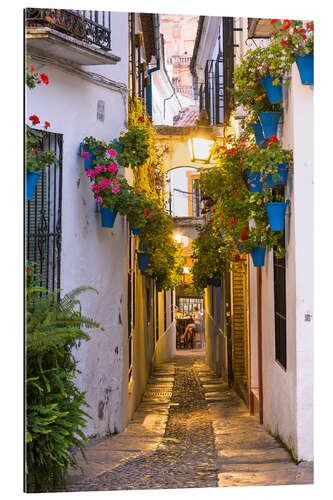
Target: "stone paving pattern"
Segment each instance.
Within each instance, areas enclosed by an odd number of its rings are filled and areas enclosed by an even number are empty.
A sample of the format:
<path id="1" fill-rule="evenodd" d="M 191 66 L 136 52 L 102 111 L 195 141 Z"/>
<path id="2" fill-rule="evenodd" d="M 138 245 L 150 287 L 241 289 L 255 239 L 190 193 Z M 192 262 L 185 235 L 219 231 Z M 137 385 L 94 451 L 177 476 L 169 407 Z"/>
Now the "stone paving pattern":
<path id="1" fill-rule="evenodd" d="M 141 403 L 124 432 L 90 444 L 87 451 L 88 466 L 81 458 L 82 471 L 72 471 L 71 480 L 66 491 L 92 491 L 111 490 L 185 488 L 293 484 L 313 484 L 313 464 L 306 462 L 296 465 L 285 450 L 264 429 L 257 421 L 257 417 L 251 417 L 247 408 L 241 399 L 205 365 L 203 353 L 190 351 L 176 356 L 171 362 L 158 365 L 148 382 L 147 388 Z"/>

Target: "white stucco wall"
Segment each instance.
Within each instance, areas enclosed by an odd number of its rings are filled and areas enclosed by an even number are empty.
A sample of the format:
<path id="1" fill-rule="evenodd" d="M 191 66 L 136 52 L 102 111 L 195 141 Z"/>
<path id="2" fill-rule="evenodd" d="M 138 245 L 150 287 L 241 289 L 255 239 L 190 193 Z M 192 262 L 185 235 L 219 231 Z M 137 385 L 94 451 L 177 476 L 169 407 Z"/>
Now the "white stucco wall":
<path id="1" fill-rule="evenodd" d="M 284 90 L 284 121 L 279 133 L 284 147 L 294 149 L 294 168 L 290 174 L 286 188 L 286 198 L 291 201 L 286 217 L 286 304 L 287 326 L 287 367 L 286 371 L 275 359 L 274 290 L 273 257 L 272 252 L 266 255 L 265 265 L 262 270 L 263 372 L 264 425 L 274 433 L 278 433 L 284 442 L 290 447 L 297 459 L 313 460 L 313 325 L 312 320 L 313 306 L 313 211 L 312 175 L 313 139 L 313 88 L 301 84 L 297 68 L 294 64 L 290 88 Z M 252 385 L 256 380 L 257 354 L 255 350 L 256 334 L 256 274 L 251 262 L 251 335 Z M 305 314 L 310 314 L 310 321 L 305 321 Z"/>
<path id="2" fill-rule="evenodd" d="M 102 228 L 94 199 L 78 151 L 80 141 L 87 135 L 106 140 L 118 137 L 126 122 L 126 100 L 121 93 L 82 78 L 71 72 L 71 67 L 64 68 L 32 58 L 32 63 L 37 70 L 48 74 L 50 82 L 48 86 L 40 86 L 27 92 L 26 107 L 26 122 L 31 114 L 38 114 L 43 125 L 45 119 L 51 123 L 49 131 L 63 134 L 63 167 L 61 288 L 66 292 L 78 286 L 85 285 L 98 288 L 99 296 L 90 291 L 81 296 L 83 313 L 101 323 L 105 331 L 96 330 L 88 332 L 92 339 L 88 342 L 82 342 L 75 355 L 79 362 L 78 368 L 83 371 L 77 378 L 78 388 L 87 391 L 86 399 L 91 407 L 88 411 L 94 420 L 88 420 L 87 436 L 100 435 L 122 429 L 124 421 L 125 405 L 123 394 L 124 353 L 126 324 L 126 297 L 123 291 L 127 281 L 127 223 L 118 215 L 113 229 Z M 127 82 L 128 67 L 127 32 L 127 13 L 114 13 L 113 18 L 113 53 L 123 58 L 117 65 L 85 67 L 90 71 L 101 74 L 114 81 Z M 97 100 L 105 101 L 105 122 L 97 121 Z"/>

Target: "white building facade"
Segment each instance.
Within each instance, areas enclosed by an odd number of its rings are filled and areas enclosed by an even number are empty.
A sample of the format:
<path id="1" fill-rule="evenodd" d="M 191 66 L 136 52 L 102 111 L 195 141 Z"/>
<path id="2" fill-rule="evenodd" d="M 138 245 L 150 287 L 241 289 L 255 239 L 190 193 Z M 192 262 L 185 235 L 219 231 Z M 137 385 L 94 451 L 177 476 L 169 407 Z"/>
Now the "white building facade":
<path id="1" fill-rule="evenodd" d="M 102 227 L 99 212 L 79 152 L 80 142 L 86 137 L 92 136 L 99 140 L 111 141 L 127 128 L 128 83 L 129 75 L 129 42 L 128 13 L 122 12 L 73 11 L 56 11 L 52 14 L 50 9 L 26 9 L 26 52 L 35 71 L 48 75 L 49 84 L 26 90 L 26 124 L 33 113 L 40 118 L 40 130 L 45 120 L 51 125 L 45 135 L 45 147 L 56 151 L 59 163 L 41 178 L 35 196 L 26 206 L 29 260 L 38 261 L 49 288 L 61 288 L 64 293 L 81 286 L 97 288 L 98 294 L 90 290 L 80 296 L 84 314 L 100 323 L 102 329 L 89 331 L 90 341 L 82 343 L 74 352 L 80 372 L 77 379 L 78 389 L 87 391 L 86 400 L 90 407 L 87 411 L 92 416 L 85 431 L 88 437 L 106 435 L 123 430 L 141 398 L 153 363 L 170 356 L 175 345 L 175 331 L 172 307 L 172 292 L 167 292 L 164 302 L 161 293 L 155 293 L 154 282 L 141 274 L 137 267 L 136 252 L 138 238 L 131 235 L 126 218 L 118 215 L 112 229 Z M 135 328 L 129 328 L 129 286 L 131 286 L 132 315 L 134 307 L 138 320 Z M 162 350 L 154 336 L 157 322 L 160 316 L 166 316 L 159 329 Z M 92 29 L 87 37 L 83 32 L 83 17 Z M 59 21 L 68 23 L 66 30 L 59 28 Z M 62 16 L 47 23 L 46 16 Z M 131 172 L 123 172 L 131 183 Z M 103 37 L 95 27 L 103 27 Z M 148 318 L 144 311 L 150 311 L 152 317 Z M 163 338 L 164 330 L 168 330 L 168 335 Z M 137 279 L 129 284 L 129 277 Z"/>

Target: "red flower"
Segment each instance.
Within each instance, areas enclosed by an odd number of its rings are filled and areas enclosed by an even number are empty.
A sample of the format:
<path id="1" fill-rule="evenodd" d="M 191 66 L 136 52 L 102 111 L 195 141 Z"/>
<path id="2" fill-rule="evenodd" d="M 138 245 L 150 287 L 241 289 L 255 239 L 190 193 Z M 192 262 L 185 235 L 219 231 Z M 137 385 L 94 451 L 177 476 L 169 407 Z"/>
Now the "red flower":
<path id="1" fill-rule="evenodd" d="M 245 241 L 247 239 L 248 235 L 249 228 L 247 225 L 245 228 L 244 226 L 243 232 L 240 237 L 242 241 Z"/>
<path id="2" fill-rule="evenodd" d="M 223 214 L 221 217 L 221 220 L 225 220 L 225 216 Z"/>
<path id="3" fill-rule="evenodd" d="M 306 33 L 306 30 L 304 28 L 299 31 L 302 33 Z"/>
<path id="4" fill-rule="evenodd" d="M 253 145 L 252 150 L 256 150 L 257 148 L 258 147 L 254 146 Z"/>
<path id="5" fill-rule="evenodd" d="M 37 115 L 31 115 L 29 118 L 29 120 L 31 120 L 34 126 L 35 125 L 40 123 L 40 121 Z"/>
<path id="6" fill-rule="evenodd" d="M 270 22 L 270 24 L 273 24 L 277 22 L 279 20 L 277 19 L 272 19 Z"/>
<path id="7" fill-rule="evenodd" d="M 241 259 L 241 258 L 239 254 L 237 254 L 235 255 L 235 259 L 238 263 Z"/>
<path id="8" fill-rule="evenodd" d="M 238 194 L 236 192 L 235 194 L 235 198 L 237 201 L 238 197 Z"/>
<path id="9" fill-rule="evenodd" d="M 42 73 L 40 75 L 41 79 L 43 82 L 43 83 L 47 85 L 49 82 L 48 76 L 46 74 Z"/>
<path id="10" fill-rule="evenodd" d="M 149 122 L 152 122 L 152 118 L 150 116 L 148 119 Z"/>
<path id="11" fill-rule="evenodd" d="M 235 218 L 231 221 L 227 223 L 232 227 L 237 223 L 237 218 Z"/>
<path id="12" fill-rule="evenodd" d="M 270 145 L 269 144 L 274 142 L 277 143 L 279 142 L 279 139 L 275 136 L 271 136 L 266 142 L 266 146 Z"/>
<path id="13" fill-rule="evenodd" d="M 138 121 L 143 122 L 144 122 L 144 116 L 140 116 L 138 119 Z"/>
<path id="14" fill-rule="evenodd" d="M 305 40 L 307 38 L 306 35 L 302 35 L 302 39 Z"/>
<path id="15" fill-rule="evenodd" d="M 35 70 L 34 66 L 31 66 L 30 70 L 33 71 Z"/>
<path id="16" fill-rule="evenodd" d="M 215 212 L 216 210 L 216 208 L 214 206 L 212 209 L 212 212 Z"/>
<path id="17" fill-rule="evenodd" d="M 50 127 L 50 123 L 47 121 L 45 121 L 44 129 L 45 128 L 46 129 Z"/>

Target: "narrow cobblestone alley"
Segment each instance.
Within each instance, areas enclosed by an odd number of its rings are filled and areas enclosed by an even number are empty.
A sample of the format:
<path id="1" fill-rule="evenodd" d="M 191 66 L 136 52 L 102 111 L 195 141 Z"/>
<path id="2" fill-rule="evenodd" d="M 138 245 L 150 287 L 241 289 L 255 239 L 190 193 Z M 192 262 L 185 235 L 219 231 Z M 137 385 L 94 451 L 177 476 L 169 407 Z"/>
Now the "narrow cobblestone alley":
<path id="1" fill-rule="evenodd" d="M 309 484 L 313 482 L 313 466 L 307 463 L 296 465 L 285 450 L 257 422 L 255 418 L 249 416 L 248 410 L 238 396 L 205 365 L 203 354 L 199 352 L 189 352 L 175 356 L 172 362 L 158 365 L 149 381 L 144 397 L 133 418 L 123 433 L 90 444 L 87 451 L 88 465 L 81 461 L 85 473 L 73 472 L 67 491 L 86 491 L 173 488 L 190 488 L 248 485 Z"/>

